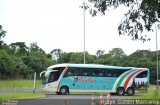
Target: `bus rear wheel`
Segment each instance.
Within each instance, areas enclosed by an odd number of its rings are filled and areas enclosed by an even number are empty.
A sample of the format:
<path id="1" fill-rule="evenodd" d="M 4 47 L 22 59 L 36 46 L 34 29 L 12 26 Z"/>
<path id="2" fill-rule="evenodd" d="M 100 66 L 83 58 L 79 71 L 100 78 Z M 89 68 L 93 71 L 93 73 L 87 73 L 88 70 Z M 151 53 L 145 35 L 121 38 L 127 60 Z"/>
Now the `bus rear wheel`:
<path id="1" fill-rule="evenodd" d="M 135 91 L 133 87 L 129 87 L 126 92 L 128 96 L 131 96 L 135 94 Z"/>
<path id="2" fill-rule="evenodd" d="M 118 94 L 116 95 L 121 95 L 121 96 L 125 94 L 125 89 L 122 87 L 120 87 L 118 88 L 116 93 Z"/>
<path id="3" fill-rule="evenodd" d="M 61 95 L 65 95 L 69 94 L 69 90 L 68 87 L 64 86 L 62 88 L 61 86 L 60 93 Z"/>

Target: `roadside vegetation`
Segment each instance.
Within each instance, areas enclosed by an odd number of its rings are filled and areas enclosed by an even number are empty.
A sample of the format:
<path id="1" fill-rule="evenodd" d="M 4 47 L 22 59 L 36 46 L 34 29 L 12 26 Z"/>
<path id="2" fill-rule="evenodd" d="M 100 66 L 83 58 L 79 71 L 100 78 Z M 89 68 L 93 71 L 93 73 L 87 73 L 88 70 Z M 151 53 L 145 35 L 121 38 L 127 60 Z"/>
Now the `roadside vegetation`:
<path id="1" fill-rule="evenodd" d="M 34 83 L 34 81 L 32 80 L 0 80 L 0 85 L 1 83 L 0 88 L 32 88 Z M 42 80 L 36 80 L 36 87 L 40 87 L 42 82 Z"/>
<path id="2" fill-rule="evenodd" d="M 138 91 L 136 95 L 130 98 L 133 99 L 140 99 L 144 100 L 147 99 L 145 100 L 149 99 L 160 100 L 160 89 L 158 90 L 155 88 L 148 88 L 148 90 L 140 89 L 142 90 Z M 138 94 L 140 95 L 137 95 Z"/>
<path id="3" fill-rule="evenodd" d="M 26 99 L 35 98 L 44 97 L 46 96 L 42 93 L 35 93 L 37 94 L 29 93 L 10 93 L 8 94 L 0 94 L 0 101 L 2 101 L 14 99 Z"/>
<path id="4" fill-rule="evenodd" d="M 37 79 L 40 79 L 39 74 L 47 68 L 48 66 L 59 63 L 83 63 L 83 52 L 67 52 L 60 50 L 62 49 L 57 49 L 53 48 L 53 49 L 50 53 L 46 53 L 42 48 L 40 48 L 36 42 L 31 43 L 28 47 L 25 42 L 14 42 L 8 45 L 3 41 L 3 37 L 7 34 L 5 30 L 3 29 L 1 25 L 0 26 L 0 80 L 4 80 L 11 79 L 9 80 L 26 79 L 33 79 L 33 75 L 35 71 L 37 74 Z M 110 52 L 105 52 L 105 50 L 97 49 L 96 55 L 92 55 L 87 52 L 86 53 L 86 63 L 89 64 L 100 64 L 118 66 L 138 67 L 143 68 L 149 68 L 150 70 L 150 77 L 151 84 L 155 84 L 156 82 L 156 77 L 155 79 L 156 71 L 156 63 L 157 65 L 156 56 L 156 51 L 144 50 L 138 50 L 134 52 L 129 55 L 125 54 L 125 52 L 120 48 L 114 48 L 109 51 Z M 160 57 L 160 50 L 158 53 Z"/>
<path id="5" fill-rule="evenodd" d="M 45 97 L 45 94 L 39 91 L 39 90 L 41 86 L 41 80 L 37 80 L 36 83 L 36 87 L 38 91 L 37 91 L 34 95 L 32 91 L 27 90 L 27 88 L 33 88 L 33 80 L 0 80 L 0 89 L 3 89 L 0 91 L 2 91 L 5 93 L 0 94 L 0 102 L 2 101 L 14 99 L 27 99 L 32 98 Z M 23 92 L 18 92 L 17 93 L 16 88 L 23 88 Z M 7 90 L 7 88 L 13 89 L 11 90 L 9 90 L 13 92 L 10 92 L 8 94 Z M 6 91 L 6 94 L 5 92 Z"/>

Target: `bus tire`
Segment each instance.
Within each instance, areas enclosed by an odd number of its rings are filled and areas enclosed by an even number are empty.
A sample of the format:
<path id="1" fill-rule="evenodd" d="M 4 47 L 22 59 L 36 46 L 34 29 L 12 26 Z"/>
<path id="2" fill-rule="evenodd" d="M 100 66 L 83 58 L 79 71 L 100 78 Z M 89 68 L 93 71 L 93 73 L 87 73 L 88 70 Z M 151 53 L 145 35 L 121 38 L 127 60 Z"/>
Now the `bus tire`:
<path id="1" fill-rule="evenodd" d="M 61 95 L 65 95 L 69 94 L 69 88 L 67 86 L 63 86 L 62 88 L 61 86 L 60 93 Z"/>
<path id="2" fill-rule="evenodd" d="M 122 87 L 117 88 L 117 92 L 116 90 L 117 95 L 119 95 L 123 96 L 125 93 L 125 89 Z"/>
<path id="3" fill-rule="evenodd" d="M 129 87 L 126 92 L 127 95 L 130 96 L 134 95 L 135 93 L 135 89 L 133 87 Z"/>

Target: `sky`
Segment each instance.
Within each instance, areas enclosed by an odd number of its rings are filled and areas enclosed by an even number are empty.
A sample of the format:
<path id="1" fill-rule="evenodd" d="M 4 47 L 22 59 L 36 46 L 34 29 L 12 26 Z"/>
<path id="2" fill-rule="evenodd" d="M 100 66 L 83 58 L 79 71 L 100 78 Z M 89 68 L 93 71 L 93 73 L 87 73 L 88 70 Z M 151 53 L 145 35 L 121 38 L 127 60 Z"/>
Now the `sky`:
<path id="1" fill-rule="evenodd" d="M 8 31 L 6 35 L 3 39 L 5 43 L 9 44 L 15 42 L 25 42 L 28 47 L 31 42 L 37 42 L 38 46 L 44 50 L 48 53 L 55 49 L 59 48 L 66 52 L 83 52 L 84 48 L 83 20 L 83 11 L 80 7 L 82 4 L 83 0 L 0 0 L 0 25 L 2 25 L 4 30 Z M 156 51 L 156 40 L 155 42 L 156 35 L 155 31 L 147 34 L 152 40 L 144 43 L 141 41 L 133 41 L 130 36 L 124 35 L 126 36 L 119 36 L 118 33 L 117 28 L 123 17 L 123 14 L 127 12 L 127 8 L 122 6 L 115 10 L 112 9 L 104 15 L 99 15 L 95 17 L 91 16 L 87 10 L 85 13 L 85 36 L 86 42 L 85 46 L 86 50 L 91 54 L 96 54 L 96 50 L 105 50 L 105 54 L 106 53 L 114 48 L 122 48 L 125 54 L 130 54 L 137 50 L 147 50 Z M 160 30 L 158 30 L 157 34 L 160 34 Z M 160 37 L 158 37 L 158 42 L 160 42 Z M 157 44 L 160 46 L 160 43 Z"/>

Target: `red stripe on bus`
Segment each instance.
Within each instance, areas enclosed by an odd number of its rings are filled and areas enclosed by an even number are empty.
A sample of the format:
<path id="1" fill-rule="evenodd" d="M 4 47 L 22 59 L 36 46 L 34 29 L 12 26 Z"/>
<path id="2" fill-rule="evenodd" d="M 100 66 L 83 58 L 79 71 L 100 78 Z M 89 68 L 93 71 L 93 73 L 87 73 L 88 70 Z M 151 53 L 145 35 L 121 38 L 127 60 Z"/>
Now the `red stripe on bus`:
<path id="1" fill-rule="evenodd" d="M 59 92 L 60 81 L 59 83 L 58 81 L 57 93 Z"/>
<path id="2" fill-rule="evenodd" d="M 68 70 L 69 66 L 67 66 L 62 73 L 62 76 L 64 76 L 64 73 Z M 60 81 L 59 81 L 57 89 L 57 94 L 59 91 L 59 87 L 60 89 L 59 85 L 60 87 Z"/>
<path id="3" fill-rule="evenodd" d="M 67 66 L 62 73 L 63 73 L 62 76 L 64 76 L 65 72 L 68 70 L 69 66 Z"/>
<path id="4" fill-rule="evenodd" d="M 59 91 L 59 89 L 60 83 L 59 81 L 57 89 L 57 94 Z"/>
<path id="5" fill-rule="evenodd" d="M 135 72 L 128 77 L 124 84 L 124 85 L 125 90 L 130 80 L 134 75 L 140 71 L 142 70 L 139 70 Z"/>

